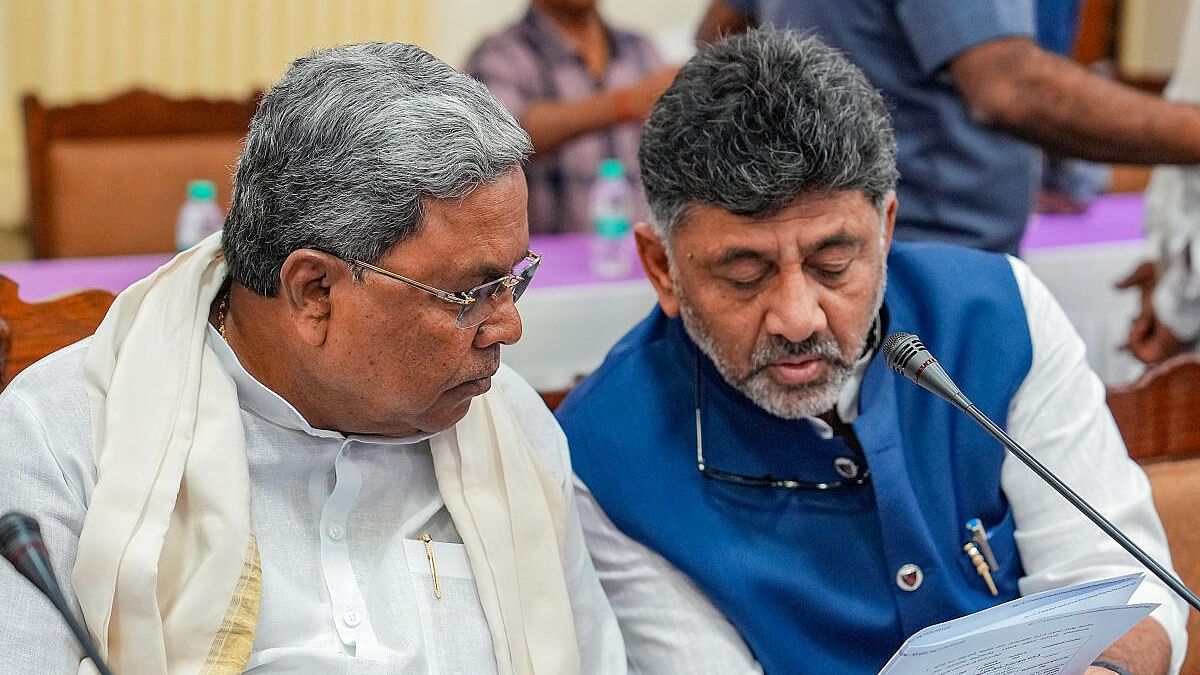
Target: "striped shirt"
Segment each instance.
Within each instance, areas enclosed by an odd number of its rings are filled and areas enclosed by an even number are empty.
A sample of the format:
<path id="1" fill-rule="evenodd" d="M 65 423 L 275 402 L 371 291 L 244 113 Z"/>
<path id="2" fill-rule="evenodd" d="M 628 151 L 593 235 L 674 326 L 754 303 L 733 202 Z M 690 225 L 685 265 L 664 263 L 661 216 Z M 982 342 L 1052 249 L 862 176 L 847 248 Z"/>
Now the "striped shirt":
<path id="1" fill-rule="evenodd" d="M 589 71 L 575 46 L 551 19 L 533 7 L 519 22 L 485 39 L 472 53 L 464 70 L 484 83 L 521 120 L 529 106 L 540 101 L 570 100 L 590 96 L 611 89 L 631 86 L 663 65 L 652 45 L 642 36 L 605 26 L 610 54 L 602 77 L 597 79 Z M 624 123 L 606 129 L 576 136 L 549 153 L 535 155 L 525 169 L 529 193 L 529 221 L 531 233 L 581 232 L 591 230 L 588 199 L 601 160 L 611 157 L 621 160 L 634 193 L 633 217 L 635 221 L 648 219 L 637 163 L 640 124 Z"/>

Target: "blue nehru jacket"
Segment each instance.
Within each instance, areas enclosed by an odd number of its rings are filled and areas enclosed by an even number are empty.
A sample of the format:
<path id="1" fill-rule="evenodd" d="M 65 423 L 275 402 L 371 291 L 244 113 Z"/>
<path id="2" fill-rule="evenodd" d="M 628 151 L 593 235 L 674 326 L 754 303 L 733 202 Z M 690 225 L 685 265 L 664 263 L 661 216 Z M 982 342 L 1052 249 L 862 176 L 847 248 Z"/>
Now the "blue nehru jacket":
<path id="1" fill-rule="evenodd" d="M 907 636 L 922 628 L 1016 597 L 1022 569 L 1014 543 L 1012 514 L 999 482 L 1004 449 L 951 406 L 891 372 L 877 353 L 871 360 L 861 388 L 859 417 L 852 425 L 861 448 L 820 438 L 807 420 L 787 421 L 766 413 L 727 384 L 688 338 L 680 321 L 655 310 L 616 345 L 599 369 L 574 390 L 557 412 L 569 439 L 574 468 L 621 531 L 661 554 L 692 579 L 737 628 L 768 674 L 819 673 L 875 673 Z M 1010 402 L 1031 364 L 1031 347 L 1024 309 L 1009 263 L 1003 256 L 946 245 L 894 243 L 890 257 L 885 307 L 889 330 L 918 333 L 982 410 L 1003 425 Z M 866 486 L 827 493 L 736 485 L 703 477 L 696 465 L 694 408 L 699 386 L 706 462 L 723 471 L 817 481 L 839 480 L 834 461 L 846 457 L 869 466 L 873 480 Z M 967 520 L 978 517 L 988 529 L 1000 569 L 994 576 L 1001 595 L 993 598 L 963 552 Z M 896 575 L 906 564 L 919 566 L 924 578 L 917 590 L 902 590 Z"/>
<path id="2" fill-rule="evenodd" d="M 847 55 L 883 93 L 893 117 L 898 146 L 900 212 L 895 232 L 897 239 L 935 240 L 1015 254 L 1032 208 L 1038 158 L 1037 150 L 1012 136 L 988 129 L 972 121 L 969 109 L 946 70 L 953 58 L 980 44 L 1003 37 L 1033 37 L 1035 32 L 1034 0 L 727 0 L 730 4 L 761 23 L 812 32 Z"/>

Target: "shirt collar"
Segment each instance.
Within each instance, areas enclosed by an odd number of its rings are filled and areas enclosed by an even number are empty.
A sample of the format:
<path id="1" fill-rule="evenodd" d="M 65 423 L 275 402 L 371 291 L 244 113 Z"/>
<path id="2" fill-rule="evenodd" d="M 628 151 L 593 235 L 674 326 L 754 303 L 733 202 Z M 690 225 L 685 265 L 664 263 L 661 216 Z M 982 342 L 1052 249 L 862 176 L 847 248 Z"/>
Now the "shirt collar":
<path id="1" fill-rule="evenodd" d="M 431 437 L 433 433 L 423 433 L 405 437 L 392 437 L 354 434 L 346 435 L 336 431 L 317 428 L 311 425 L 295 407 L 281 396 L 261 383 L 245 370 L 235 353 L 215 328 L 209 325 L 206 334 L 206 343 L 216 354 L 221 367 L 233 380 L 236 386 L 240 407 L 275 425 L 288 429 L 302 432 L 311 436 L 333 440 L 354 440 L 360 443 L 394 445 L 407 445 L 421 442 Z"/>

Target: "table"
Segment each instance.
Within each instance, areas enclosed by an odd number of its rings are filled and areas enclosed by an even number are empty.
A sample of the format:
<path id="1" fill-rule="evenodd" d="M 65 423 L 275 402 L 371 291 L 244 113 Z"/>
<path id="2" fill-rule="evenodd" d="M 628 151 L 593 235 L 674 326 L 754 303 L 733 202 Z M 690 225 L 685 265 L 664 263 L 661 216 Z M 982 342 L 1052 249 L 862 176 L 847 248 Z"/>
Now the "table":
<path id="1" fill-rule="evenodd" d="M 656 295 L 635 260 L 629 272 L 615 278 L 600 278 L 588 266 L 588 235 L 533 236 L 530 246 L 545 257 L 536 279 L 520 303 L 525 333 L 519 344 L 503 349 L 503 360 L 524 376 L 535 388 L 545 391 L 568 388 L 578 376 L 596 369 L 611 346 L 653 307 Z M 1090 365 L 1110 384 L 1131 380 L 1142 369 L 1135 359 L 1117 349 L 1138 306 L 1134 292 L 1118 293 L 1111 285 L 1147 254 L 1141 226 L 1143 209 L 1140 195 L 1111 195 L 1100 198 L 1084 215 L 1035 215 L 1023 242 L 1022 256 L 1050 288 L 1086 341 Z M 0 273 L 18 281 L 21 296 L 29 302 L 80 288 L 97 288 L 118 292 L 164 263 L 170 256 L 151 255 L 108 258 L 36 261 L 0 264 Z"/>
<path id="2" fill-rule="evenodd" d="M 1130 322 L 1140 309 L 1136 291 L 1118 291 L 1113 285 L 1150 254 L 1142 226 L 1144 210 L 1141 194 L 1107 195 L 1097 200 L 1086 213 L 1075 215 L 1034 215 L 1022 243 L 1022 257 L 1052 292 L 1082 337 L 1088 350 L 1088 362 L 1106 384 L 1119 384 L 1134 380 L 1143 370 L 1143 365 L 1120 347 L 1125 341 Z"/>

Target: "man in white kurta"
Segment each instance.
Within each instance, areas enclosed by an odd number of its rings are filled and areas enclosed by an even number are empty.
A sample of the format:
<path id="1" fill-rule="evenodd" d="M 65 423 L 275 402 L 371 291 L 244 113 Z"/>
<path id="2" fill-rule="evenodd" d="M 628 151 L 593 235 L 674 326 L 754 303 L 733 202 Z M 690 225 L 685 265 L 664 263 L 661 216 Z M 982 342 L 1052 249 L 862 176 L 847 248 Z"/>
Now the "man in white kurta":
<path id="1" fill-rule="evenodd" d="M 17 376 L 0 398 L 0 511 L 21 510 L 37 517 L 69 602 L 114 672 L 129 675 L 260 673 L 425 673 L 551 675 L 625 672 L 624 645 L 583 543 L 563 435 L 535 392 L 500 363 L 500 350 L 522 336 L 516 301 L 532 280 L 541 256 L 528 250 L 527 193 L 520 166 L 531 151 L 528 136 L 486 88 L 412 45 L 373 43 L 328 49 L 300 58 L 262 100 L 238 162 L 233 203 L 222 234 L 210 237 L 120 294 L 93 336 L 46 358 Z M 0 673 L 95 673 L 48 602 L 9 568 L 0 572 Z"/>
<path id="2" fill-rule="evenodd" d="M 263 566 L 263 599 L 249 673 L 455 673 L 473 675 L 497 672 L 489 634 L 463 546 L 438 490 L 427 438 L 350 436 L 311 427 L 291 405 L 250 376 L 212 329 L 206 339 L 237 386 L 249 462 L 253 521 Z M 56 570 L 70 570 L 95 477 L 81 367 L 87 340 L 58 352 L 20 374 L 0 397 L 0 453 L 6 469 L 0 473 L 0 512 L 18 508 L 38 516 Z M 74 673 L 82 655 L 60 617 L 36 590 L 7 566 L 0 573 L 0 673 Z M 586 673 L 623 672 L 625 655 L 616 626 L 588 558 L 574 515 L 566 555 L 576 563 L 567 580 Z M 501 367 L 493 384 L 511 404 L 540 458 L 562 481 L 564 498 L 573 503 L 568 455 L 560 429 L 534 391 L 509 368 Z M 435 599 L 430 565 L 420 534 L 432 537 L 442 596 Z"/>

